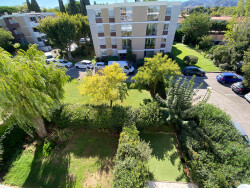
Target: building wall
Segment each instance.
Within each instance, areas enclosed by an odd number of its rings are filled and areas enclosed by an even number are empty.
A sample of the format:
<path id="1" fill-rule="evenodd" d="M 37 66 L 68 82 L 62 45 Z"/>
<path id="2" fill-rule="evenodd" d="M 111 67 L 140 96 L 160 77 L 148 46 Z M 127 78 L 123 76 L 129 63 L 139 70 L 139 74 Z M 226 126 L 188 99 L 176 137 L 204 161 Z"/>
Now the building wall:
<path id="1" fill-rule="evenodd" d="M 144 57 L 144 51 L 153 51 L 158 54 L 160 51 L 167 52 L 171 52 L 173 42 L 180 10 L 181 2 L 173 2 L 155 1 L 153 2 L 142 2 L 126 3 L 103 5 L 93 5 L 87 6 L 87 10 L 95 51 L 97 57 L 101 57 L 102 55 L 101 51 L 106 51 L 107 55 L 114 55 L 114 53 L 117 53 L 116 50 L 120 53 L 124 53 L 127 51 L 122 49 L 122 39 L 131 39 L 132 47 L 132 51 L 134 55 L 135 53 L 137 59 L 140 59 Z M 147 21 L 148 17 L 148 6 L 158 6 L 160 7 L 158 19 L 157 21 Z M 121 7 L 132 7 L 132 21 L 124 22 L 121 21 Z M 127 23 L 132 25 L 132 37 L 121 37 L 121 25 Z M 147 24 L 149 23 L 157 23 L 157 32 L 155 36 L 146 36 Z M 114 10 L 114 20 L 116 31 L 115 35 L 110 33 L 110 29 L 109 8 Z M 145 49 L 145 42 L 146 38 L 155 38 L 155 45 L 154 49 Z M 95 20 L 95 10 L 100 10 L 102 19 Z M 169 5 L 173 8 L 171 14 L 166 17 L 166 9 Z M 99 40 L 103 40 L 105 37 L 106 49 L 100 47 Z M 104 33 L 98 35 L 97 26 L 100 27 L 103 25 Z M 163 32 L 164 24 L 169 24 L 168 30 L 167 32 Z M 116 48 L 113 47 L 111 42 L 113 38 L 116 38 Z M 166 38 L 166 44 L 162 44 L 162 38 Z"/>

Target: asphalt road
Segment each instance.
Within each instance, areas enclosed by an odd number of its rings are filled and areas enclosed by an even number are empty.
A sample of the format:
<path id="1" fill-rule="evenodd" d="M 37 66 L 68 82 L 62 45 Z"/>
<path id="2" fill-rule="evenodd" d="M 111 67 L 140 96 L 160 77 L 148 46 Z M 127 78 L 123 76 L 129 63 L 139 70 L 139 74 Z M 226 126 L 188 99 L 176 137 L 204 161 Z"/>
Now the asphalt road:
<path id="1" fill-rule="evenodd" d="M 231 84 L 226 84 L 224 85 L 217 82 L 216 77 L 217 73 L 207 73 L 206 77 L 196 77 L 195 82 L 197 87 L 200 83 L 203 83 L 203 85 L 198 93 L 198 94 L 203 95 L 206 93 L 208 87 L 211 87 L 211 94 L 210 98 L 207 102 L 213 104 L 219 107 L 228 114 L 232 117 L 232 120 L 238 122 L 248 135 L 250 139 L 250 104 L 246 99 L 245 101 L 244 95 L 239 95 L 232 91 L 231 87 Z"/>

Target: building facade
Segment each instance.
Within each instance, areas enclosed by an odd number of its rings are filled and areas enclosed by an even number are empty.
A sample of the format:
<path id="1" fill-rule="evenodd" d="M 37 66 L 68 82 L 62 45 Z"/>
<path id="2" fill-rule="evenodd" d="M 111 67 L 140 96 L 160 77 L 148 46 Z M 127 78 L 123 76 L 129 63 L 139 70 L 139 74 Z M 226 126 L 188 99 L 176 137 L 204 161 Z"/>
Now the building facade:
<path id="1" fill-rule="evenodd" d="M 11 32 L 14 38 L 15 42 L 21 43 L 25 43 L 38 44 L 38 48 L 41 50 L 47 51 L 49 50 L 47 46 L 45 44 L 46 38 L 45 34 L 40 32 L 36 27 L 39 25 L 39 21 L 47 16 L 55 16 L 55 14 L 53 13 L 39 13 L 31 12 L 29 13 L 14 13 L 10 15 L 6 14 L 0 17 L 0 27 Z"/>
<path id="2" fill-rule="evenodd" d="M 133 60 L 140 59 L 153 53 L 155 54 L 161 52 L 171 52 L 172 46 L 177 25 L 178 18 L 181 6 L 181 2 L 152 1 L 144 2 L 122 3 L 101 5 L 91 5 L 87 6 L 87 11 L 96 57 L 109 56 L 117 56 L 123 59 L 126 55 L 127 49 L 131 48 L 133 55 Z"/>

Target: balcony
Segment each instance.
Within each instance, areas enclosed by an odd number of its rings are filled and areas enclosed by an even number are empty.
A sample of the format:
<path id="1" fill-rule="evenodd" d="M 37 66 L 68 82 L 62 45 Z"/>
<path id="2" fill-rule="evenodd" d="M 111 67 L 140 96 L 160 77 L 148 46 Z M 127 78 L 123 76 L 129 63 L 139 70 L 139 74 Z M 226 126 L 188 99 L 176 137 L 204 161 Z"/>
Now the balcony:
<path id="1" fill-rule="evenodd" d="M 38 32 L 34 32 L 36 38 L 42 37 L 46 35 L 43 33 Z"/>
<path id="2" fill-rule="evenodd" d="M 31 27 L 35 27 L 39 25 L 39 23 L 34 21 L 31 21 L 30 23 Z"/>
<path id="3" fill-rule="evenodd" d="M 122 49 L 127 49 L 132 47 L 128 45 L 122 45 Z"/>

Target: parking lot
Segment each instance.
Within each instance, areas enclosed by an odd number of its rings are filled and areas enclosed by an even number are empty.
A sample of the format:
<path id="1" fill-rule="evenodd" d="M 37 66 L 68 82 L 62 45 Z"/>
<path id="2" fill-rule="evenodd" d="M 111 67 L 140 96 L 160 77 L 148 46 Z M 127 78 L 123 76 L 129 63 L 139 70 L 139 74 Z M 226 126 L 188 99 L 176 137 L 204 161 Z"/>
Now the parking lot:
<path id="1" fill-rule="evenodd" d="M 232 91 L 231 87 L 231 84 L 225 84 L 223 85 L 217 82 L 216 77 L 217 73 L 207 73 L 206 77 L 197 77 L 195 81 L 197 86 L 201 83 L 203 83 L 203 85 L 198 93 L 198 95 L 203 95 L 206 93 L 206 89 L 211 86 L 211 94 L 210 98 L 208 102 L 215 105 L 219 107 L 228 114 L 232 117 L 232 120 L 238 122 L 248 135 L 250 138 L 250 104 L 244 97 L 244 95 L 239 95 Z"/>

